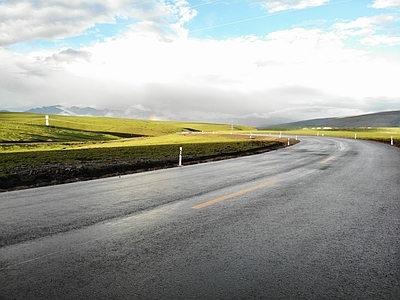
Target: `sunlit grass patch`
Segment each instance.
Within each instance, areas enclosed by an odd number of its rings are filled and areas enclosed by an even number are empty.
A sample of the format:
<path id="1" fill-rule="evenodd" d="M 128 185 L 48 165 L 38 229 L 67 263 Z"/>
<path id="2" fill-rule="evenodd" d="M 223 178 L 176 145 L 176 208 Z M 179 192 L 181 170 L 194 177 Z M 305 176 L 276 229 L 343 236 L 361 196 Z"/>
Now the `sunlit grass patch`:
<path id="1" fill-rule="evenodd" d="M 221 132 L 230 130 L 231 125 L 225 124 L 196 123 L 186 122 L 156 121 L 125 119 L 104 117 L 72 116 L 49 115 L 49 126 L 46 126 L 45 119 L 45 115 L 24 113 L 6 113 L 2 112 L 0 115 L 0 141 L 45 141 L 49 140 L 58 141 L 106 140 L 143 136 L 155 137 L 178 132 Z M 248 126 L 242 126 L 234 125 L 234 131 L 243 131 L 256 130 Z"/>
<path id="2" fill-rule="evenodd" d="M 302 129 L 297 129 L 275 130 L 269 130 L 259 131 L 267 134 L 271 134 L 278 135 L 281 133 L 285 135 L 298 135 L 321 136 L 326 136 L 347 138 L 356 139 L 361 139 L 377 141 L 386 143 L 390 143 L 392 137 L 396 146 L 400 146 L 400 128 L 363 128 L 341 129 L 313 129 L 306 128 Z"/>

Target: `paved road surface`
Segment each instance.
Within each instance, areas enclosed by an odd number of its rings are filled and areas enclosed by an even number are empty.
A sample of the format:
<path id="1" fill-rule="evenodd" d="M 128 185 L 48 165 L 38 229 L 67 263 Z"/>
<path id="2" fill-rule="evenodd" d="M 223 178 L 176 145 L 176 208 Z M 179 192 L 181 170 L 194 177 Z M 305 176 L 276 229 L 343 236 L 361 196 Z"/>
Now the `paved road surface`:
<path id="1" fill-rule="evenodd" d="M 321 137 L 304 137 L 299 144 L 285 149 L 254 156 L 125 176 L 0 194 L 0 299 L 400 299 L 399 281 L 400 277 L 400 221 L 400 149 L 372 142 Z"/>

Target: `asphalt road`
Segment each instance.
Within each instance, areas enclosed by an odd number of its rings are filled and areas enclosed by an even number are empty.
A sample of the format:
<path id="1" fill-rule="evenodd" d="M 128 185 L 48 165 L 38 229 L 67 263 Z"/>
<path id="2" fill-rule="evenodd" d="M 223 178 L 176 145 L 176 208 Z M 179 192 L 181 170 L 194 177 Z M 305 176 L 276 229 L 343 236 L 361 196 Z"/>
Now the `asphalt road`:
<path id="1" fill-rule="evenodd" d="M 400 299 L 400 149 L 372 142 L 321 137 L 304 137 L 299 144 L 281 150 L 253 156 L 124 176 L 0 194 L 0 299 Z"/>

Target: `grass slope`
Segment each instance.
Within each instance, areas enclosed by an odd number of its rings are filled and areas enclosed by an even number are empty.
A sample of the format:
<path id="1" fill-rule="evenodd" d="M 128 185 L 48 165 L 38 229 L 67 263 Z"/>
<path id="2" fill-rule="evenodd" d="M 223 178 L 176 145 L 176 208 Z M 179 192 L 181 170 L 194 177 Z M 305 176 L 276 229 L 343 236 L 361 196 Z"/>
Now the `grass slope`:
<path id="1" fill-rule="evenodd" d="M 144 136 L 155 137 L 178 132 L 198 132 L 229 131 L 231 125 L 223 124 L 196 123 L 184 122 L 154 121 L 138 120 L 114 118 L 100 117 L 77 117 L 54 115 L 49 115 L 50 126 L 45 126 L 45 115 L 25 113 L 20 113 L 0 112 L 0 142 L 17 142 L 76 141 L 113 140 L 125 138 Z M 235 126 L 234 131 L 253 131 L 257 129 L 246 126 Z"/>
<path id="2" fill-rule="evenodd" d="M 184 162 L 204 160 L 221 156 L 242 155 L 251 151 L 263 151 L 283 146 L 285 142 L 274 139 L 257 137 L 250 140 L 248 135 L 228 134 L 232 125 L 223 124 L 147 121 L 97 117 L 50 116 L 50 126 L 45 126 L 45 115 L 21 113 L 5 113 L 0 113 L 0 190 L 8 190 L 20 186 L 40 186 L 52 183 L 70 182 L 69 180 L 80 180 L 133 172 L 144 169 L 151 169 L 178 164 L 179 147 L 183 147 Z M 257 130 L 246 126 L 234 126 L 235 133 Z M 226 132 L 221 134 L 216 132 Z"/>
<path id="3" fill-rule="evenodd" d="M 297 135 L 324 136 L 340 137 L 344 138 L 348 138 L 355 139 L 353 138 L 369 140 L 390 144 L 392 137 L 393 139 L 394 146 L 400 147 L 400 126 L 395 128 L 382 128 L 360 129 L 332 129 L 328 130 L 318 129 L 287 129 L 282 128 L 281 130 L 269 130 L 259 131 L 268 134 L 274 134 Z"/>
<path id="4" fill-rule="evenodd" d="M 286 146 L 287 138 L 264 137 L 256 136 L 251 139 L 243 133 L 254 132 L 272 134 L 279 134 L 280 131 L 260 131 L 248 126 L 235 126 L 231 135 L 231 125 L 202 123 L 150 121 L 99 117 L 78 117 L 50 115 L 50 126 L 45 126 L 45 115 L 22 113 L 0 112 L 0 190 L 8 190 L 20 186 L 41 186 L 50 183 L 61 183 L 70 180 L 81 180 L 118 174 L 122 174 L 174 165 L 178 164 L 179 147 L 183 147 L 184 162 L 197 162 L 222 156 L 229 157 L 274 149 Z M 321 130 L 304 129 L 290 130 L 286 127 L 282 132 L 286 135 L 311 135 L 366 139 L 389 143 L 392 136 L 396 146 L 400 146 L 400 128 L 345 129 Z"/>
<path id="5" fill-rule="evenodd" d="M 389 111 L 370 114 L 354 116 L 338 118 L 329 118 L 315 119 L 296 122 L 287 123 L 278 125 L 265 127 L 264 129 L 283 128 L 292 128 L 315 127 L 319 127 L 348 128 L 358 128 L 365 127 L 363 128 L 374 127 L 374 128 L 381 127 L 400 127 L 400 110 L 396 110 L 394 111 Z"/>

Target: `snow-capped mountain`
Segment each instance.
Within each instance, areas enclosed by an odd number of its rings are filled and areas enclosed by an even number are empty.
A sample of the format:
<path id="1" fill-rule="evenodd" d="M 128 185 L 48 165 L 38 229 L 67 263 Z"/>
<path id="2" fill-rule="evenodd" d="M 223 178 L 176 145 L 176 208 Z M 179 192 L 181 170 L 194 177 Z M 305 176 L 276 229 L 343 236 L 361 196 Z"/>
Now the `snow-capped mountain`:
<path id="1" fill-rule="evenodd" d="M 110 111 L 111 110 L 102 109 L 98 109 L 90 107 L 76 107 L 78 106 L 67 107 L 60 105 L 56 105 L 52 106 L 46 106 L 35 108 L 30 109 L 25 112 L 31 113 L 46 114 L 66 115 L 73 116 L 103 116 L 107 115 Z"/>

